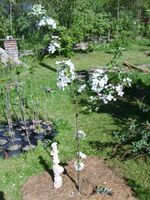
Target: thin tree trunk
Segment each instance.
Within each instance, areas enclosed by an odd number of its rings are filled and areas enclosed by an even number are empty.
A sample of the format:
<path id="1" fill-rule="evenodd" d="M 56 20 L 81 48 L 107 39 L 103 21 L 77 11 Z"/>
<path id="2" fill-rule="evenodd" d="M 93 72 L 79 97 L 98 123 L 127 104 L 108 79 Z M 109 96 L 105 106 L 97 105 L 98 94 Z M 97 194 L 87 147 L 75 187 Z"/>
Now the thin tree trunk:
<path id="1" fill-rule="evenodd" d="M 72 90 L 72 86 L 71 89 L 75 103 L 75 124 L 76 132 L 77 148 L 77 163 L 80 163 L 80 153 L 79 155 L 80 149 L 80 143 L 79 130 L 79 126 L 78 119 L 79 115 L 78 108 L 78 103 L 77 98 L 73 89 Z M 80 174 L 80 170 L 77 170 L 77 178 L 78 192 L 81 193 L 81 182 L 80 178 L 81 180 Z"/>
<path id="2" fill-rule="evenodd" d="M 117 0 L 117 18 L 119 21 L 120 15 L 120 0 Z"/>

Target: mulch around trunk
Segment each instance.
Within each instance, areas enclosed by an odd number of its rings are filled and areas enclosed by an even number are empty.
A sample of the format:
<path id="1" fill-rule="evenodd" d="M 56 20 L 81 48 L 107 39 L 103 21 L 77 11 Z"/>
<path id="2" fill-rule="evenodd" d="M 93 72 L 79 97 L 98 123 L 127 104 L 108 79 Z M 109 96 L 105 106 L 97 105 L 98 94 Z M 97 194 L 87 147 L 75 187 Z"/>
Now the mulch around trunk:
<path id="1" fill-rule="evenodd" d="M 74 161 L 69 161 L 67 166 L 65 168 L 65 173 L 62 175 L 63 179 L 63 186 L 59 189 L 54 189 L 53 184 L 53 178 L 52 173 L 46 171 L 39 175 L 38 176 L 30 177 L 22 187 L 22 200 L 136 200 L 131 189 L 130 188 L 121 177 L 119 177 L 115 169 L 114 171 L 106 165 L 103 160 L 96 157 L 88 157 L 84 161 L 85 165 L 85 169 L 81 171 L 81 182 L 82 190 L 80 196 L 78 193 L 77 186 L 76 181 L 77 183 L 77 173 L 74 169 L 73 165 Z M 93 192 L 97 186 L 103 188 L 111 189 L 112 195 L 97 193 Z"/>

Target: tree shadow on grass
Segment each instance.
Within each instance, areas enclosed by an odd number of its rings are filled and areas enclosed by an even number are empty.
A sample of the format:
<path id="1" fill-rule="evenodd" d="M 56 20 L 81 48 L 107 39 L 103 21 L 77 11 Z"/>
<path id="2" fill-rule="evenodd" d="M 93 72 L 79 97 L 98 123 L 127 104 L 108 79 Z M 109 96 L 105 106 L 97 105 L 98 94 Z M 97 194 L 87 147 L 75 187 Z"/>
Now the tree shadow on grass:
<path id="1" fill-rule="evenodd" d="M 0 200 L 5 200 L 4 196 L 4 192 L 0 191 Z"/>
<path id="2" fill-rule="evenodd" d="M 150 198 L 150 189 L 148 188 L 146 188 L 142 186 L 139 184 L 137 184 L 135 180 L 131 179 L 124 178 L 128 185 L 130 186 L 134 193 L 136 197 L 137 197 L 142 200 L 149 200 Z"/>
<path id="3" fill-rule="evenodd" d="M 150 86 L 145 85 L 141 80 L 138 80 L 137 83 L 132 86 L 132 88 L 126 89 L 125 93 L 125 97 L 114 102 L 110 103 L 106 105 L 102 103 L 98 112 L 101 113 L 107 113 L 113 117 L 114 122 L 117 126 L 119 129 L 120 127 L 121 131 L 126 124 L 126 131 L 129 131 L 129 121 L 133 119 L 133 120 L 136 119 L 136 123 L 137 125 L 141 125 L 144 127 L 142 128 L 146 127 L 142 125 L 146 120 L 150 119 L 150 112 L 144 113 L 139 107 L 137 100 L 141 100 L 145 96 L 144 101 L 146 105 L 150 106 Z M 105 142 L 95 141 L 90 141 L 89 144 L 91 147 L 97 151 L 103 150 L 105 147 L 106 151 L 110 147 L 111 150 L 107 152 L 107 154 L 109 158 L 118 157 L 123 160 L 135 158 L 135 159 L 140 157 L 143 158 L 145 157 L 145 154 L 141 154 L 141 156 L 136 156 L 132 155 L 132 143 L 137 141 L 141 139 L 141 138 L 142 137 L 138 138 L 140 136 L 134 137 L 128 137 L 127 141 L 123 143 L 118 143 L 118 140 L 114 139 L 113 140 L 114 135 L 112 130 L 112 141 Z M 82 106 L 85 106 L 84 101 Z"/>
<path id="4" fill-rule="evenodd" d="M 42 156 L 39 156 L 39 163 L 44 167 L 45 171 L 47 171 L 51 177 L 54 182 L 54 177 L 53 170 L 49 168 L 51 167 L 47 164 L 46 160 L 44 160 Z"/>
<path id="5" fill-rule="evenodd" d="M 93 141 L 89 141 L 89 146 L 90 144 L 91 148 L 97 151 L 100 151 L 104 149 L 105 148 L 114 146 L 114 143 L 110 141 L 111 142 L 107 142 Z"/>
<path id="6" fill-rule="evenodd" d="M 41 61 L 40 65 L 47 69 L 48 69 L 54 72 L 57 72 L 57 70 L 49 65 L 45 63 L 42 63 Z"/>
<path id="7" fill-rule="evenodd" d="M 137 80 L 137 82 L 136 83 L 132 85 L 132 87 L 125 90 L 125 98 L 124 98 L 118 102 L 118 106 L 120 110 L 120 114 L 122 114 L 126 116 L 131 115 L 132 117 L 132 115 L 136 116 L 135 115 L 140 119 L 140 118 L 144 118 L 148 117 L 148 113 L 143 113 L 143 111 L 139 109 L 139 107 L 137 103 L 138 101 L 142 101 L 143 97 L 144 99 L 144 103 L 148 106 L 150 106 L 150 86 L 148 86 L 141 81 L 142 80 Z"/>
<path id="8" fill-rule="evenodd" d="M 142 122 L 150 118 L 150 112 L 145 113 L 139 108 L 138 101 L 141 101 L 144 97 L 144 103 L 148 106 L 150 106 L 150 86 L 145 85 L 141 80 L 138 80 L 132 87 L 125 90 L 125 93 L 124 98 L 121 98 L 119 99 L 115 102 L 111 102 L 107 104 L 102 104 L 104 103 L 99 104 L 99 110 L 96 112 L 101 113 L 107 113 L 111 115 L 113 117 L 117 124 L 122 124 L 122 120 L 130 118 L 136 119 L 137 121 Z M 83 99 L 80 103 L 81 107 L 87 106 L 88 108 L 88 103 L 86 99 Z M 95 109 L 91 110 L 94 111 L 94 110 Z"/>

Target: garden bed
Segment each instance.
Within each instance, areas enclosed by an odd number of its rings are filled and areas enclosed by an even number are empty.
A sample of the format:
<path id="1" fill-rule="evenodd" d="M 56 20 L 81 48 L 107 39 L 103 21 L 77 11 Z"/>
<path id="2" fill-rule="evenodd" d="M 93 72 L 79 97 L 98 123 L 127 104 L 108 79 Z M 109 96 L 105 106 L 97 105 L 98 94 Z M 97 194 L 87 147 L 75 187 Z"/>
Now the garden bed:
<path id="1" fill-rule="evenodd" d="M 82 190 L 80 196 L 78 193 L 76 182 L 77 173 L 74 169 L 73 165 L 74 161 L 70 161 L 65 168 L 65 172 L 62 177 L 63 177 L 63 186 L 59 189 L 54 189 L 53 184 L 53 175 L 51 171 L 48 171 L 36 176 L 29 178 L 22 188 L 22 199 L 25 200 L 51 200 L 53 199 L 58 200 L 62 199 L 63 200 L 72 200 L 70 199 L 77 200 L 87 200 L 85 199 L 94 200 L 137 200 L 133 195 L 132 191 L 129 186 L 127 186 L 124 180 L 118 176 L 117 171 L 107 167 L 105 163 L 100 159 L 96 157 L 88 157 L 85 161 L 85 169 L 81 173 L 81 184 Z M 99 193 L 98 191 L 96 188 L 99 188 Z"/>

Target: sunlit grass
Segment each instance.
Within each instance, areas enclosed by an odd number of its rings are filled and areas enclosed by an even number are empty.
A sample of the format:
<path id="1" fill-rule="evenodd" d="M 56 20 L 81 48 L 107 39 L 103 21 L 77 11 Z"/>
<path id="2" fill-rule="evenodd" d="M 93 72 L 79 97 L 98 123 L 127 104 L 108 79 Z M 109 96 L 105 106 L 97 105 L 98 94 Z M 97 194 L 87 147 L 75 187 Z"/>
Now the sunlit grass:
<path id="1" fill-rule="evenodd" d="M 56 123 L 57 131 L 59 133 L 55 139 L 59 142 L 59 148 L 61 161 L 65 162 L 75 157 L 76 153 L 76 148 L 74 140 L 75 128 L 75 122 L 74 105 L 71 99 L 68 91 L 63 92 L 58 90 L 56 83 L 56 72 L 51 69 L 56 69 L 55 61 L 63 58 L 57 58 L 53 59 L 45 58 L 42 62 L 48 65 L 46 67 L 39 65 L 36 60 L 33 65 L 37 68 L 31 76 L 26 66 L 19 77 L 22 81 L 27 80 L 27 88 L 26 95 L 29 96 L 29 88 L 31 83 L 32 85 L 34 94 L 38 94 L 38 98 L 40 102 L 38 109 L 39 114 L 43 117 L 48 113 L 48 117 Z M 116 118 L 109 112 L 104 111 L 99 113 L 83 114 L 79 114 L 79 128 L 87 133 L 87 137 L 82 142 L 82 151 L 88 155 L 95 155 L 107 159 L 108 164 L 116 168 L 120 168 L 120 173 L 127 179 L 129 184 L 133 187 L 140 200 L 146 200 L 150 199 L 150 173 L 149 175 L 150 169 L 149 160 L 146 162 L 142 161 L 128 160 L 122 162 L 120 159 L 109 159 L 109 154 L 112 148 L 111 143 L 113 142 L 113 138 L 112 134 L 114 130 L 120 128 L 120 124 L 118 124 Z M 35 150 L 19 157 L 0 161 L 0 191 L 4 192 L 6 200 L 21 200 L 21 188 L 26 179 L 30 176 L 38 174 L 45 169 L 40 160 L 40 156 L 46 162 L 49 167 L 51 167 L 50 148 L 46 149 L 40 144 Z M 89 69 L 95 66 L 102 66 L 107 64 L 111 59 L 113 55 L 101 51 L 84 54 L 77 54 L 71 58 L 78 70 Z M 145 55 L 141 48 L 148 48 L 135 45 L 127 51 L 123 51 L 123 56 L 119 59 L 118 63 L 122 64 L 125 60 L 135 64 L 143 64 L 150 63 L 150 58 Z M 139 73 L 134 73 L 134 80 L 139 79 L 143 81 L 149 87 L 149 77 L 146 75 L 142 75 Z M 15 70 L 8 73 L 7 77 L 17 80 L 19 78 L 14 74 Z M 50 94 L 45 92 L 45 87 L 49 87 L 53 90 Z M 33 60 L 31 57 L 27 62 L 33 64 Z M 5 119 L 1 111 L 1 113 L 0 120 Z M 128 110 L 119 113 L 123 115 Z M 7 75 L 0 75 L 1 79 Z"/>

